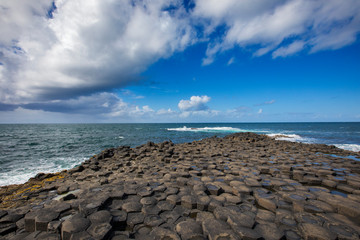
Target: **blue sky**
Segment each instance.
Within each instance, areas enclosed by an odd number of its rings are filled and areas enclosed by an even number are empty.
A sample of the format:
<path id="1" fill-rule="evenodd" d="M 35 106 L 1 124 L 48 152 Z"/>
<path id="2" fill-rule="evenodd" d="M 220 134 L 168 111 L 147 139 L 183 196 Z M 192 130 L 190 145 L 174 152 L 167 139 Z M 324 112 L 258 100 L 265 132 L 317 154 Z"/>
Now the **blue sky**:
<path id="1" fill-rule="evenodd" d="M 273 0 L 239 1 L 235 0 L 151 1 L 125 1 L 121 4 L 101 1 L 70 0 L 66 1 L 30 0 L 26 2 L 15 0 L 0 4 L 0 30 L 3 34 L 0 38 L 0 123 L 75 122 L 251 122 L 360 121 L 360 40 L 360 2 L 356 0 L 343 1 L 331 0 Z"/>

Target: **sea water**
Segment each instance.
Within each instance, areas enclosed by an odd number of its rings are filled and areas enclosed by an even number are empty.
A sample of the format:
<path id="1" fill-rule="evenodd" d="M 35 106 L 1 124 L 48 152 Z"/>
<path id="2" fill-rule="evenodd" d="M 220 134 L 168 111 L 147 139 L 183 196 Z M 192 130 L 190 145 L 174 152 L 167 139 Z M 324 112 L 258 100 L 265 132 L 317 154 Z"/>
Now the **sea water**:
<path id="1" fill-rule="evenodd" d="M 72 168 L 93 155 L 105 149 L 122 145 L 127 145 L 133 147 L 143 144 L 149 141 L 158 142 L 170 140 L 176 143 L 188 142 L 214 136 L 222 137 L 232 133 L 241 132 L 251 132 L 270 135 L 282 140 L 310 143 L 320 143 L 334 145 L 340 148 L 360 152 L 360 123 L 195 123 L 183 123 L 179 124 L 18 124 L 0 124 L 0 186 L 14 184 L 23 183 L 40 172 L 55 172 Z"/>

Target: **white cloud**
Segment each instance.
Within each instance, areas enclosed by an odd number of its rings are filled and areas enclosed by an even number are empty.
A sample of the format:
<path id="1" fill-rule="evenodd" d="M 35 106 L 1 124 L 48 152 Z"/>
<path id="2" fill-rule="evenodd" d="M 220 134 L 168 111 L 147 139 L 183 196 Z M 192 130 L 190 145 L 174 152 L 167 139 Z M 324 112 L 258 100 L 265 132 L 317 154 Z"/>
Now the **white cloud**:
<path id="1" fill-rule="evenodd" d="M 212 33 L 220 26 L 225 25 L 226 29 L 225 33 L 217 43 L 210 42 L 203 61 L 203 65 L 209 64 L 213 62 L 217 53 L 221 52 L 236 46 L 251 48 L 254 52 L 254 56 L 260 56 L 273 51 L 273 58 L 287 56 L 303 50 L 305 46 L 309 47 L 311 52 L 328 49 L 336 49 L 352 43 L 356 40 L 357 35 L 360 31 L 360 1 L 356 0 L 339 1 L 337 0 L 274 0 L 270 1 L 262 0 L 246 0 L 242 1 L 234 0 L 226 0 L 222 1 L 212 0 L 195 0 L 196 6 L 194 10 L 194 14 L 200 22 L 207 23 L 205 27 L 205 34 L 209 36 Z M 286 46 L 282 46 L 285 41 L 289 42 Z"/>
<path id="2" fill-rule="evenodd" d="M 203 111 L 208 109 L 209 108 L 205 105 L 210 101 L 211 98 L 205 95 L 203 96 L 193 96 L 189 99 L 191 100 L 181 100 L 178 104 L 179 109 L 182 111 Z"/>
<path id="3" fill-rule="evenodd" d="M 276 101 L 274 99 L 269 101 L 264 102 L 264 104 L 270 105 L 271 104 L 275 103 Z"/>
<path id="4" fill-rule="evenodd" d="M 0 2 L 0 61 L 4 66 L 1 73 L 0 101 L 6 103 L 22 103 L 43 100 L 69 98 L 123 86 L 137 80 L 140 73 L 160 58 L 170 57 L 175 51 L 181 51 L 195 40 L 193 31 L 186 17 L 186 12 L 179 1 L 158 0 L 154 1 L 132 1 L 128 0 L 117 3 L 113 1 L 91 0 L 59 0 L 55 2 L 57 9 L 53 13 L 53 18 L 47 18 L 48 11 L 52 5 L 52 0 L 30 0 L 25 2 L 20 0 Z M 165 10 L 169 6 L 174 7 L 172 12 Z"/>
<path id="5" fill-rule="evenodd" d="M 235 62 L 235 58 L 233 57 L 231 58 L 230 58 L 227 64 L 228 66 L 234 63 Z"/>
<path id="6" fill-rule="evenodd" d="M 274 58 L 281 57 L 285 57 L 291 55 L 300 51 L 304 48 L 305 42 L 303 41 L 296 41 L 287 46 L 278 48 L 277 50 L 272 53 L 272 57 Z"/>

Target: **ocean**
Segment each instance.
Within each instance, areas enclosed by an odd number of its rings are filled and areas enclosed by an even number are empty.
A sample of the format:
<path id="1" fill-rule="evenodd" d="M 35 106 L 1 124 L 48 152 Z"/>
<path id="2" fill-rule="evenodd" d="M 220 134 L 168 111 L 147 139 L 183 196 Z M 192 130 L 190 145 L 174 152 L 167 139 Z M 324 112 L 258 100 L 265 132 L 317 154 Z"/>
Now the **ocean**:
<path id="1" fill-rule="evenodd" d="M 134 147 L 150 141 L 157 143 L 169 140 L 175 143 L 188 142 L 214 136 L 222 137 L 237 132 L 251 132 L 273 136 L 282 134 L 278 139 L 283 140 L 308 143 L 319 143 L 338 146 L 337 147 L 358 152 L 360 151 L 360 123 L 195 123 L 176 123 L 172 124 L 0 124 L 0 186 L 23 183 L 40 172 L 56 172 L 74 167 L 83 161 L 107 148 L 123 145 Z"/>

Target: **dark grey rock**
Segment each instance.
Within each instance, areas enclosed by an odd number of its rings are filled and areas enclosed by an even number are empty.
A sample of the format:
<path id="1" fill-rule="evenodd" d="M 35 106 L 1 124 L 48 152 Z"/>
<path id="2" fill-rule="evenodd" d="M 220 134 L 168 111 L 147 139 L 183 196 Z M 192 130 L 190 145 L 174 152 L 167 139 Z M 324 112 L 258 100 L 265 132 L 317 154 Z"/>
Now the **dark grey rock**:
<path id="1" fill-rule="evenodd" d="M 62 223 L 61 234 L 63 240 L 68 240 L 70 239 L 72 234 L 84 231 L 89 227 L 91 222 L 87 219 L 82 217 L 73 217 L 71 218 L 66 220 Z"/>
<path id="2" fill-rule="evenodd" d="M 96 223 L 110 223 L 112 219 L 112 216 L 109 211 L 103 210 L 96 212 L 88 216 L 88 218 L 93 224 Z"/>
<path id="3" fill-rule="evenodd" d="M 138 202 L 127 202 L 122 205 L 122 209 L 128 213 L 136 212 L 140 212 L 142 208 L 142 204 L 141 204 Z"/>
<path id="4" fill-rule="evenodd" d="M 277 227 L 276 224 L 272 223 L 268 223 L 268 224 L 257 224 L 254 230 L 256 231 L 263 237 L 267 240 L 276 240 L 280 239 L 284 236 L 284 232 Z"/>
<path id="5" fill-rule="evenodd" d="M 15 231 L 17 228 L 16 224 L 14 223 L 0 223 L 0 235 L 5 235 Z"/>
<path id="6" fill-rule="evenodd" d="M 95 238 L 90 235 L 87 231 L 81 231 L 83 232 L 79 232 L 72 234 L 70 240 L 95 240 Z"/>
<path id="7" fill-rule="evenodd" d="M 148 215 L 150 216 L 146 216 L 144 220 L 144 224 L 147 226 L 153 227 L 157 227 L 164 223 L 164 220 L 158 215 Z"/>
<path id="8" fill-rule="evenodd" d="M 93 223 L 88 229 L 87 231 L 93 238 L 97 240 L 106 239 L 109 235 L 112 228 L 112 226 L 108 223 Z"/>
<path id="9" fill-rule="evenodd" d="M 60 231 L 62 222 L 60 221 L 53 221 L 49 222 L 49 223 L 47 227 L 47 231 L 51 233 L 59 233 Z"/>
<path id="10" fill-rule="evenodd" d="M 229 239 L 233 240 L 237 239 L 237 238 L 235 234 L 225 222 L 214 219 L 206 219 L 206 220 L 202 222 L 202 228 L 205 235 L 209 240 L 222 239 Z"/>
<path id="11" fill-rule="evenodd" d="M 41 210 L 37 212 L 37 214 L 35 218 L 35 230 L 38 231 L 47 231 L 48 226 L 49 222 L 50 222 L 58 218 L 59 214 L 59 213 L 56 212 L 48 209 L 41 209 Z"/>
<path id="12" fill-rule="evenodd" d="M 197 239 L 205 239 L 203 235 L 202 227 L 201 224 L 193 220 L 187 220 L 181 222 L 176 225 L 176 229 L 177 233 L 182 237 L 180 238 L 184 240 Z"/>
<path id="13" fill-rule="evenodd" d="M 160 227 L 156 227 L 150 232 L 150 236 L 155 239 L 159 239 L 176 240 L 181 240 L 179 236 L 174 232 L 168 229 L 167 229 Z"/>

